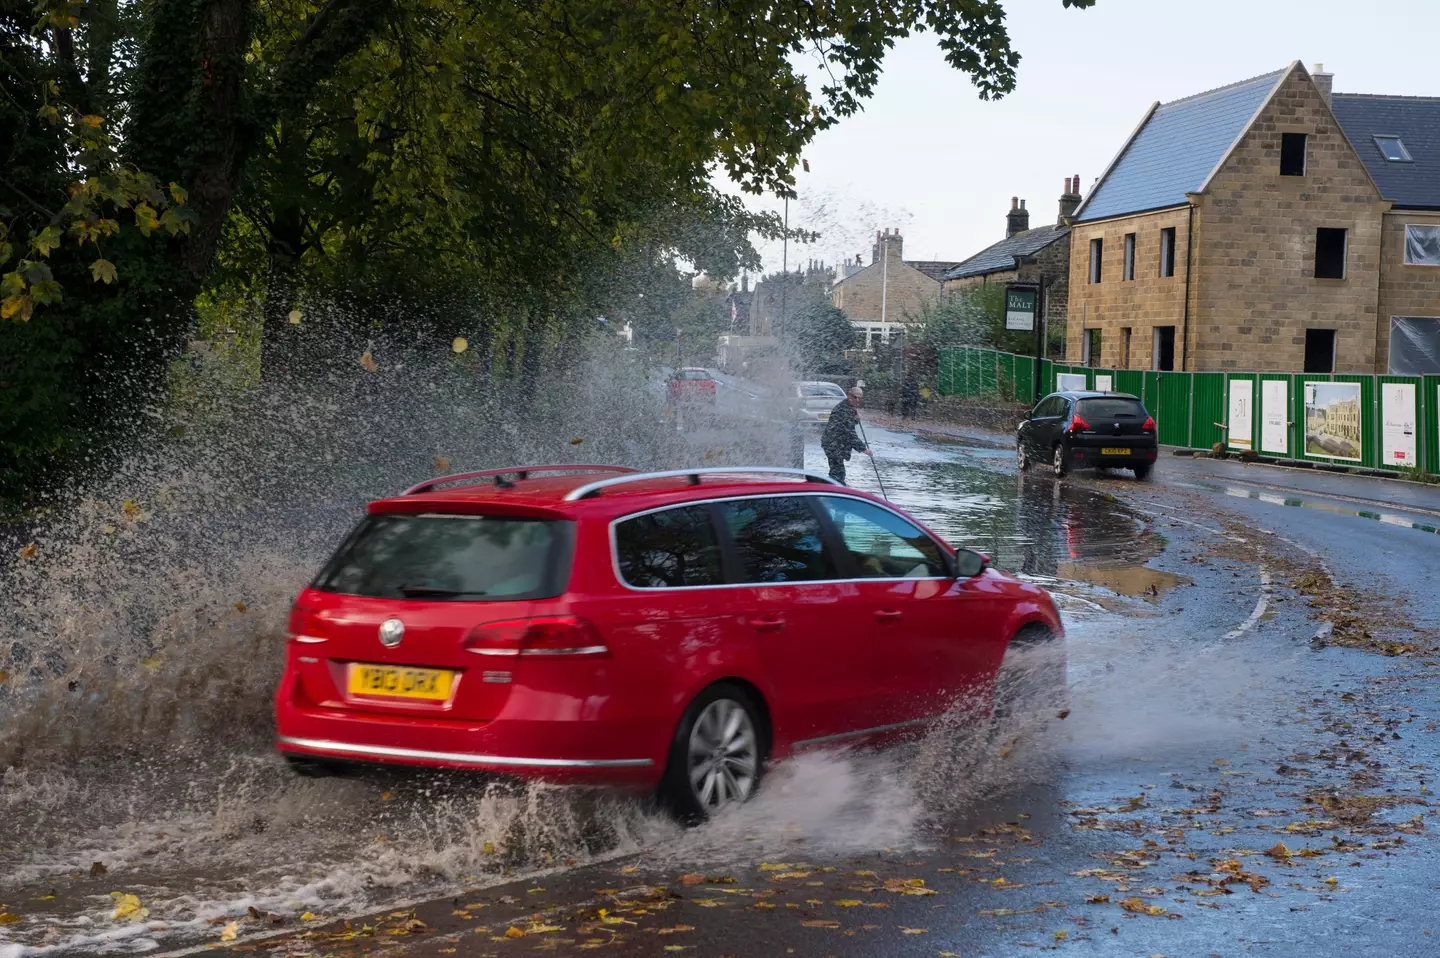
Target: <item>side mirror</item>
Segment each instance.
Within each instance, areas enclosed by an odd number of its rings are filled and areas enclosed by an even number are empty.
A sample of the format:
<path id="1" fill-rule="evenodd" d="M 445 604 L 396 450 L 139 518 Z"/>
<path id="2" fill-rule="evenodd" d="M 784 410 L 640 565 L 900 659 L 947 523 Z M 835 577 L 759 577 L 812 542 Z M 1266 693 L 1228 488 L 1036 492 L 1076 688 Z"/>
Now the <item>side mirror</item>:
<path id="1" fill-rule="evenodd" d="M 971 578 L 980 574 L 990 565 L 990 557 L 986 555 L 967 549 L 960 549 L 957 553 L 955 559 L 956 578 Z"/>

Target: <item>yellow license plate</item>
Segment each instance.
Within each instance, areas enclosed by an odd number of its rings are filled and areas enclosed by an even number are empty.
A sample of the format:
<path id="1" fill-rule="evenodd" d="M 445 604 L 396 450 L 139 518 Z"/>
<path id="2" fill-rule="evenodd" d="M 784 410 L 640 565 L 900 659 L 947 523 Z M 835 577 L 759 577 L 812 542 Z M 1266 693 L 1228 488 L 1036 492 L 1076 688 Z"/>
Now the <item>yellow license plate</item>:
<path id="1" fill-rule="evenodd" d="M 450 696 L 454 674 L 450 671 L 418 668 L 398 667 L 352 663 L 349 667 L 348 688 L 349 694 L 437 701 L 446 701 Z"/>
<path id="2" fill-rule="evenodd" d="M 1102 449 L 1102 455 L 1111 456 L 1125 456 L 1130 455 L 1131 451 L 1129 448 L 1108 447 Z"/>
<path id="3" fill-rule="evenodd" d="M 818 419 L 821 421 L 828 421 L 830 414 L 828 413 L 823 413 L 818 415 Z"/>

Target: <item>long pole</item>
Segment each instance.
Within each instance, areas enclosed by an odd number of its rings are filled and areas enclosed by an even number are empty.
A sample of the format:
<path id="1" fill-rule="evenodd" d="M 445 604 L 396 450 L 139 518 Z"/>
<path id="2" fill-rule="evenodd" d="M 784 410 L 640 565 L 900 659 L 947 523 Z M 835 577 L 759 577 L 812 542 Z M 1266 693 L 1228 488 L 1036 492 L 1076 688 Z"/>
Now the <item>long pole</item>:
<path id="1" fill-rule="evenodd" d="M 782 243 L 782 271 L 783 277 L 781 290 L 782 298 L 780 321 L 781 331 L 785 327 L 789 276 L 788 278 L 788 195 L 785 199 L 784 226 L 784 235 Z M 780 331 L 773 331 L 778 335 Z"/>
<path id="2" fill-rule="evenodd" d="M 878 464 L 875 459 L 873 448 L 869 442 L 864 428 L 863 421 L 860 417 L 857 409 L 856 419 L 861 432 L 862 438 L 868 450 L 877 481 L 883 497 L 888 501 L 888 496 L 878 469 Z"/>

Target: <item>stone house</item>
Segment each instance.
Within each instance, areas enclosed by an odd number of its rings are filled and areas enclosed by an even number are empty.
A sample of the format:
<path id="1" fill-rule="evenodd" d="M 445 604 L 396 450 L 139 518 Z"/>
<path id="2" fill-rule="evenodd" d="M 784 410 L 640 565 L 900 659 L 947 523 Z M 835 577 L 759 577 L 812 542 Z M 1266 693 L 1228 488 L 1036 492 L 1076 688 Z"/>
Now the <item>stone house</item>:
<path id="1" fill-rule="evenodd" d="M 1145 369 L 1384 372 L 1395 366 L 1390 349 L 1392 316 L 1402 364 L 1421 361 L 1424 342 L 1438 343 L 1431 317 L 1440 317 L 1435 267 L 1440 265 L 1440 177 L 1424 171 L 1440 158 L 1440 100 L 1331 94 L 1332 75 L 1308 71 L 1298 61 L 1282 70 L 1165 104 L 1154 104 L 1077 210 L 1071 225 L 1069 353 L 1092 365 Z"/>
<path id="2" fill-rule="evenodd" d="M 993 284 L 1022 283 L 1043 283 L 1045 290 L 1045 319 L 1051 329 L 1063 329 L 1066 321 L 1069 283 L 1070 239 L 1069 219 L 1080 204 L 1079 179 L 1078 175 L 1066 178 L 1055 223 L 1031 229 L 1025 200 L 1014 197 L 1006 219 L 1006 237 L 944 273 L 942 290 L 945 295 L 954 295 L 964 290 Z"/>
<path id="3" fill-rule="evenodd" d="M 872 348 L 876 341 L 888 342 L 892 332 L 914 322 L 921 314 L 926 304 L 939 301 L 942 275 L 957 264 L 952 261 L 907 261 L 903 259 L 903 238 L 899 230 L 877 232 L 870 265 L 860 266 L 858 255 L 854 264 L 844 264 L 829 291 L 832 304 L 845 313 L 853 325 L 864 337 L 864 348 Z"/>

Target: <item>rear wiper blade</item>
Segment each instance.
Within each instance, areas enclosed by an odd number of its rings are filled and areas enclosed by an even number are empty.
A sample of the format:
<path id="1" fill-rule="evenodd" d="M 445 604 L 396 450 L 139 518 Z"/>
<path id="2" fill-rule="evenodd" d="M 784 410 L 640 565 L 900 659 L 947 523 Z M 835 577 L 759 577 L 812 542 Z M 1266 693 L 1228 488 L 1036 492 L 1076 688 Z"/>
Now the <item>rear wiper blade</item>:
<path id="1" fill-rule="evenodd" d="M 488 594 L 483 591 L 464 591 L 425 585 L 403 585 L 398 587 L 398 591 L 406 597 L 447 597 L 470 596 L 482 596 Z"/>

